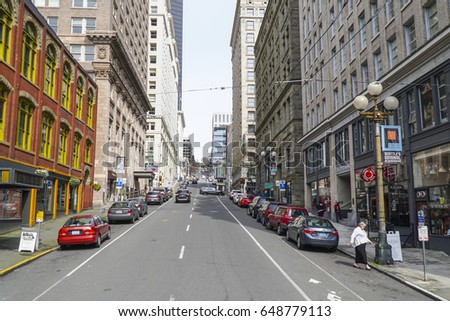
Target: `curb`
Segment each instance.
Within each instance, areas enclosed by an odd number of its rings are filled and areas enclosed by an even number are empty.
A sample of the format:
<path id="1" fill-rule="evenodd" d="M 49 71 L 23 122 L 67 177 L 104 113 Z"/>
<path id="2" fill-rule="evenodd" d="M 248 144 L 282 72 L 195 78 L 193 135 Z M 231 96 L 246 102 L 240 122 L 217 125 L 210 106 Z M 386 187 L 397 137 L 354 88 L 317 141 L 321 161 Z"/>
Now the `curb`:
<path id="1" fill-rule="evenodd" d="M 57 247 L 51 248 L 42 252 L 39 253 L 26 259 L 7 268 L 1 271 L 0 272 L 0 277 L 4 276 L 5 275 L 19 267 L 23 266 L 37 259 L 42 256 L 43 256 L 59 248 L 59 246 Z"/>
<path id="2" fill-rule="evenodd" d="M 404 279 L 393 274 L 380 267 L 376 264 L 369 262 L 370 266 L 377 271 L 382 273 L 387 276 L 405 285 L 418 292 L 423 294 L 428 297 L 436 301 L 448 301 L 447 299 L 433 293 Z M 350 253 L 344 249 L 338 248 L 338 251 L 350 257 L 354 258 L 355 256 Z"/>

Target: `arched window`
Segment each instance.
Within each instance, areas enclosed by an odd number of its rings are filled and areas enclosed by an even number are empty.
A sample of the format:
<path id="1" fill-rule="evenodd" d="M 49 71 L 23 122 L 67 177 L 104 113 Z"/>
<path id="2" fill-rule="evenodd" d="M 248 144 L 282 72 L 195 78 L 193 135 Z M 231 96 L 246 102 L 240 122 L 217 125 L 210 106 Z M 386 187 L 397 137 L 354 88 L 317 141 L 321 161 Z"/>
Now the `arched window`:
<path id="1" fill-rule="evenodd" d="M 78 77 L 77 81 L 76 100 L 76 116 L 78 119 L 82 119 L 83 103 L 83 102 L 84 82 L 82 77 Z"/>
<path id="2" fill-rule="evenodd" d="M 53 117 L 50 113 L 46 112 L 44 112 L 42 118 L 41 132 L 40 149 L 40 155 L 46 158 L 51 158 L 52 136 L 52 127 L 54 122 L 54 118 Z"/>
<path id="3" fill-rule="evenodd" d="M 72 69 L 69 63 L 65 62 L 63 69 L 62 88 L 62 92 L 61 103 L 63 107 L 69 110 L 70 110 L 70 89 L 71 85 Z"/>
<path id="4" fill-rule="evenodd" d="M 59 141 L 58 156 L 58 162 L 62 164 L 67 164 L 67 150 L 68 144 L 69 128 L 66 124 L 62 123 L 60 125 Z"/>
<path id="5" fill-rule="evenodd" d="M 87 120 L 87 125 L 92 128 L 93 126 L 93 115 L 95 99 L 95 93 L 93 89 L 91 87 L 88 92 L 88 101 Z"/>
<path id="6" fill-rule="evenodd" d="M 4 141 L 5 139 L 5 132 L 6 130 L 5 126 L 6 122 L 6 114 L 7 102 L 8 90 L 6 86 L 1 83 L 0 84 L 0 141 Z"/>
<path id="7" fill-rule="evenodd" d="M 12 15 L 13 10 L 12 9 L 11 0 L 0 0 L 0 60 L 4 61 L 9 64 L 10 60 L 10 51 L 11 29 L 13 20 Z"/>
<path id="8" fill-rule="evenodd" d="M 19 107 L 17 121 L 16 144 L 16 146 L 22 149 L 29 150 L 31 149 L 32 122 L 32 120 L 34 107 L 27 99 L 21 98 L 19 100 Z"/>
<path id="9" fill-rule="evenodd" d="M 35 26 L 31 22 L 27 22 L 24 29 L 23 33 L 22 48 L 22 53 L 21 74 L 28 79 L 33 82 L 35 81 L 36 67 L 37 38 L 37 32 Z"/>
<path id="10" fill-rule="evenodd" d="M 89 163 L 90 165 L 91 161 L 92 145 L 92 141 L 88 139 L 86 141 L 85 152 L 84 159 L 85 163 Z"/>
<path id="11" fill-rule="evenodd" d="M 56 62 L 56 51 L 54 46 L 50 44 L 47 48 L 46 52 L 45 71 L 44 88 L 44 92 L 52 98 L 55 98 L 55 88 Z"/>
<path id="12" fill-rule="evenodd" d="M 81 140 L 82 138 L 80 134 L 79 133 L 75 133 L 73 151 L 73 160 L 72 167 L 76 169 L 79 169 L 80 167 L 80 150 Z"/>

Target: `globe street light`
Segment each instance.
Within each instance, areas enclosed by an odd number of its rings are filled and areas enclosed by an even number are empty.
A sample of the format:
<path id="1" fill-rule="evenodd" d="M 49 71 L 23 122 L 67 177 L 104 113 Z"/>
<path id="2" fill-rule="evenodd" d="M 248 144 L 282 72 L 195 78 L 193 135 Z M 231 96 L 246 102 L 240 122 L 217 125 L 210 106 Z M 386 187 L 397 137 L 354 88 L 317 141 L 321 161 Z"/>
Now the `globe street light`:
<path id="1" fill-rule="evenodd" d="M 376 160 L 376 172 L 377 198 L 377 209 L 379 225 L 378 235 L 379 237 L 379 241 L 375 247 L 375 263 L 382 264 L 393 264 L 392 253 L 391 247 L 387 242 L 386 227 L 385 204 L 384 195 L 383 176 L 384 178 L 381 145 L 381 137 L 380 122 L 392 115 L 393 111 L 398 108 L 399 104 L 397 98 L 390 96 L 385 99 L 383 104 L 386 111 L 382 111 L 378 106 L 378 96 L 382 93 L 383 88 L 380 82 L 373 82 L 368 85 L 368 93 L 374 98 L 374 109 L 371 111 L 364 111 L 368 105 L 368 100 L 366 96 L 358 96 L 354 98 L 354 105 L 357 110 L 359 110 L 361 115 L 374 121 L 375 125 L 375 138 Z"/>

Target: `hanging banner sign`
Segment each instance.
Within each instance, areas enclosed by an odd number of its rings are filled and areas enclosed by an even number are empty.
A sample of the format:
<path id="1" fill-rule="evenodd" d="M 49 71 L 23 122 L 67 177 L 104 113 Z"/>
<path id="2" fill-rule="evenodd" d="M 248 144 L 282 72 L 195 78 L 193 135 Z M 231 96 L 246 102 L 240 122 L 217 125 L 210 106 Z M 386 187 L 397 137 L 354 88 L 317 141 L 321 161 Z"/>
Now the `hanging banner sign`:
<path id="1" fill-rule="evenodd" d="M 402 140 L 401 127 L 399 126 L 381 126 L 382 151 L 387 152 L 387 151 L 396 152 L 401 152 L 402 150 Z"/>
<path id="2" fill-rule="evenodd" d="M 363 181 L 367 182 L 371 182 L 375 180 L 376 176 L 375 169 L 374 171 L 373 167 L 370 166 L 362 170 L 360 176 Z"/>
<path id="3" fill-rule="evenodd" d="M 270 165 L 270 172 L 272 176 L 275 176 L 277 173 L 277 163 L 275 162 L 271 162 Z"/>
<path id="4" fill-rule="evenodd" d="M 402 152 L 398 151 L 397 152 L 391 151 L 383 151 L 383 163 L 386 164 L 401 164 L 402 162 Z"/>

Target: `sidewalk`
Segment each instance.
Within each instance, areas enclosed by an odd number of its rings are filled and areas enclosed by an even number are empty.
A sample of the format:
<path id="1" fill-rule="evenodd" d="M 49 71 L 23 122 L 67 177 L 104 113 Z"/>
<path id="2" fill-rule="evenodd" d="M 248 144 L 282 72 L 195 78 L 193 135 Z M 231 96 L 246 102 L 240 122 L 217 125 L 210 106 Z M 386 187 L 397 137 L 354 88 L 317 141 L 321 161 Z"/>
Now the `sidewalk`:
<path id="1" fill-rule="evenodd" d="M 442 252 L 426 250 L 426 272 L 427 280 L 424 282 L 423 257 L 421 248 L 402 248 L 403 262 L 395 262 L 393 266 L 383 265 L 378 265 L 372 262 L 375 256 L 375 246 L 371 244 L 366 247 L 370 264 L 373 268 L 419 291 L 436 300 L 445 301 L 450 300 L 450 257 Z M 33 253 L 27 252 L 18 252 L 20 241 L 21 230 L 17 230 L 4 234 L 0 234 L 0 277 L 58 248 L 57 239 L 57 234 L 59 229 L 68 218 L 67 216 L 42 223 L 40 229 L 40 240 L 39 249 Z M 354 258 L 354 250 L 349 244 L 350 236 L 354 228 L 340 223 L 333 223 L 338 230 L 340 235 L 340 240 L 339 251 L 348 255 Z M 94 209 L 81 212 L 84 214 L 89 214 L 94 213 L 101 214 L 102 209 Z M 103 208 L 107 208 L 106 204 Z"/>

